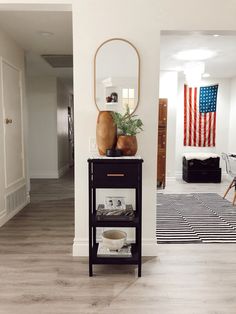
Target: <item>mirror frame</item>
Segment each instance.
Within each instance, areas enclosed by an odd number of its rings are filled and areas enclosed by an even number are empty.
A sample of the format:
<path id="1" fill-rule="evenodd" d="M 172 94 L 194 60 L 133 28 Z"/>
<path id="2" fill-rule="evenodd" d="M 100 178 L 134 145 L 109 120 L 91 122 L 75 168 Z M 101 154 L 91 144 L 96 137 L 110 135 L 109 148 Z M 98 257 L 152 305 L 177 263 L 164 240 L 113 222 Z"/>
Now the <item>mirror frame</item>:
<path id="1" fill-rule="evenodd" d="M 96 101 L 96 67 L 97 55 L 100 49 L 106 44 L 111 41 L 121 41 L 125 42 L 131 46 L 135 51 L 137 55 L 138 61 L 138 86 L 137 99 L 137 103 L 133 112 L 131 113 L 134 113 L 138 107 L 140 98 L 140 56 L 138 51 L 136 47 L 129 41 L 125 39 L 121 38 L 112 38 L 103 42 L 97 49 L 95 53 L 94 60 L 94 102 L 99 112 L 101 111 Z"/>

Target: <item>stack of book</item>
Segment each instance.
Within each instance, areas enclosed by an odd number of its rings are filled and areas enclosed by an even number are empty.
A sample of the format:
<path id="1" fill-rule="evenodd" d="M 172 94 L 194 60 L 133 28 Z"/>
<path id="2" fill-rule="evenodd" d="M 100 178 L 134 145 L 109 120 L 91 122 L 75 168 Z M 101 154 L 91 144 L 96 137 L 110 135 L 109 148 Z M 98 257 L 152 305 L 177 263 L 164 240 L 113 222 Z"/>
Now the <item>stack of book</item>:
<path id="1" fill-rule="evenodd" d="M 118 252 L 118 250 L 112 251 L 114 250 L 110 250 L 103 245 L 103 243 L 99 243 L 98 247 L 97 256 L 100 257 L 114 257 L 121 258 L 131 257 L 132 255 L 131 248 L 131 244 L 128 244 L 122 247 Z"/>
<path id="2" fill-rule="evenodd" d="M 133 209 L 132 205 L 126 205 L 126 209 L 106 209 L 103 204 L 102 206 L 101 203 L 98 207 L 96 215 L 98 220 L 109 220 L 116 219 L 129 220 L 133 220 L 135 216 L 135 213 Z"/>

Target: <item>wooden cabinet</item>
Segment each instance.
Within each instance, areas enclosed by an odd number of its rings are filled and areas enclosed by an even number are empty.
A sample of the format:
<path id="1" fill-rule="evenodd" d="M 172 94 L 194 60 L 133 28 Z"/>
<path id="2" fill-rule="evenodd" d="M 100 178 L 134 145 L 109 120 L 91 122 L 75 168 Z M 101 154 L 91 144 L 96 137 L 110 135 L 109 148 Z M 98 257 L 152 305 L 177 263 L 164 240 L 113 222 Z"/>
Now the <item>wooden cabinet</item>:
<path id="1" fill-rule="evenodd" d="M 142 239 L 141 235 L 142 229 L 142 165 L 143 161 L 141 158 L 131 157 L 126 159 L 122 158 L 93 158 L 88 160 L 89 168 L 89 275 L 93 277 L 93 264 L 129 264 L 138 265 L 138 276 L 141 277 L 141 257 Z M 118 227 L 135 228 L 135 243 L 131 243 L 131 256 L 126 258 L 118 257 L 102 257 L 98 255 L 98 245 L 96 235 L 97 229 L 99 227 Z M 98 214 L 98 208 L 105 205 L 96 203 L 96 193 L 97 189 L 118 189 L 116 188 L 135 189 L 135 195 L 134 214 L 132 217 L 116 216 L 110 216 L 110 219 L 102 219 Z"/>
<path id="2" fill-rule="evenodd" d="M 159 105 L 158 126 L 158 146 L 157 153 L 158 151 L 157 160 L 157 185 L 162 187 L 165 188 L 166 178 L 166 150 L 167 130 L 167 109 L 168 111 L 167 103 L 168 103 L 167 99 L 161 98 L 163 99 L 159 99 Z"/>

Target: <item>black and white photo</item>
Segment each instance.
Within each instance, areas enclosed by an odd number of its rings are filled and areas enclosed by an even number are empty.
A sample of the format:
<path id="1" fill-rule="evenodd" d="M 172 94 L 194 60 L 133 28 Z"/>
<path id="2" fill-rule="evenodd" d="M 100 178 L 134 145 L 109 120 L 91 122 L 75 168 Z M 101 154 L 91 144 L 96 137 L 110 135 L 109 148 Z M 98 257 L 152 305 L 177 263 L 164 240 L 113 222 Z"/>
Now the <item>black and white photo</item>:
<path id="1" fill-rule="evenodd" d="M 105 199 L 105 208 L 108 209 L 113 210 L 122 209 L 126 209 L 125 198 L 126 197 L 120 196 L 107 196 Z"/>

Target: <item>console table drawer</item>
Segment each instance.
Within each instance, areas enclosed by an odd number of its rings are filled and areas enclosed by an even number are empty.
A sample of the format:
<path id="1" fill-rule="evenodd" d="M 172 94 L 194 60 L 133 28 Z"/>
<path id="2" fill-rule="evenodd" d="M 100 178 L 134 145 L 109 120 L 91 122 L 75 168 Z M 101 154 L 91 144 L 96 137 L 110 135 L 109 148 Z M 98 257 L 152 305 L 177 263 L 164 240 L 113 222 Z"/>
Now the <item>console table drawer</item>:
<path id="1" fill-rule="evenodd" d="M 137 186 L 138 178 L 138 168 L 137 164 L 125 163 L 119 164 L 113 163 L 99 164 L 99 163 L 93 165 L 93 184 L 97 187 L 105 188 L 108 187 L 135 187 Z"/>

